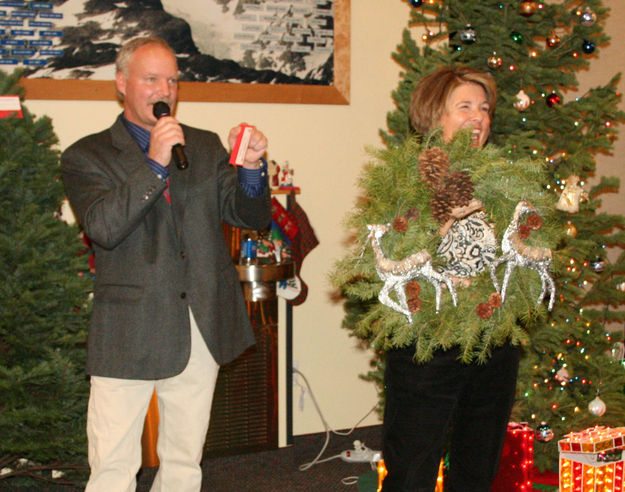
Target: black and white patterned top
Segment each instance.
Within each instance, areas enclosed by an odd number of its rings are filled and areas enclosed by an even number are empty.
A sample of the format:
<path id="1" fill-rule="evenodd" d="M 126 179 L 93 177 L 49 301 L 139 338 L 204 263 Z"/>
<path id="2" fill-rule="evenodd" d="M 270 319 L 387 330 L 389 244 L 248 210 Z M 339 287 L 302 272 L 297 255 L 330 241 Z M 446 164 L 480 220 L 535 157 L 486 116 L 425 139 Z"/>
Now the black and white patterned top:
<path id="1" fill-rule="evenodd" d="M 485 220 L 486 216 L 484 212 L 477 212 L 463 219 L 456 221 L 442 240 L 437 251 L 438 255 L 446 259 L 447 263 L 442 269 L 444 273 L 464 278 L 476 276 L 487 268 L 490 263 L 496 258 L 497 248 L 496 238 L 491 226 Z"/>

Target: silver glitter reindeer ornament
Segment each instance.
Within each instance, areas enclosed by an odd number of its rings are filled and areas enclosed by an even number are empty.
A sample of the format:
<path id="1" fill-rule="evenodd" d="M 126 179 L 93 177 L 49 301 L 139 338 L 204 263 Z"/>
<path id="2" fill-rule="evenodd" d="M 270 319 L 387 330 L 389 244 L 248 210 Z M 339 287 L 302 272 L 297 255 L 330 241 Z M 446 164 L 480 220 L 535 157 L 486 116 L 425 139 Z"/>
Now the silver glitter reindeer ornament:
<path id="1" fill-rule="evenodd" d="M 433 268 L 431 262 L 431 256 L 428 251 L 424 249 L 401 260 L 394 260 L 386 258 L 380 244 L 380 239 L 390 230 L 390 224 L 376 224 L 367 226 L 370 232 L 368 238 L 372 244 L 377 272 L 384 285 L 378 296 L 381 303 L 405 315 L 409 323 L 412 324 L 412 314 L 408 306 L 405 290 L 406 283 L 417 278 L 423 278 L 432 283 L 436 291 L 436 311 L 439 312 L 442 292 L 442 283 L 446 285 L 450 292 L 454 305 L 457 305 L 457 298 L 454 286 L 449 276 L 436 272 Z M 395 302 L 389 295 L 393 289 L 399 302 Z"/>
<path id="2" fill-rule="evenodd" d="M 502 302 L 505 300 L 511 274 L 517 266 L 536 270 L 540 277 L 542 290 L 537 301 L 538 305 L 545 296 L 548 290 L 550 294 L 548 308 L 550 312 L 554 306 L 556 288 L 555 283 L 549 272 L 552 260 L 552 251 L 548 248 L 525 245 L 519 235 L 520 220 L 525 216 L 538 211 L 527 201 L 522 201 L 517 204 L 511 221 L 504 234 L 501 244 L 503 254 L 489 265 L 491 279 L 497 291 L 501 294 Z M 495 272 L 502 262 L 506 264 L 501 290 Z"/>

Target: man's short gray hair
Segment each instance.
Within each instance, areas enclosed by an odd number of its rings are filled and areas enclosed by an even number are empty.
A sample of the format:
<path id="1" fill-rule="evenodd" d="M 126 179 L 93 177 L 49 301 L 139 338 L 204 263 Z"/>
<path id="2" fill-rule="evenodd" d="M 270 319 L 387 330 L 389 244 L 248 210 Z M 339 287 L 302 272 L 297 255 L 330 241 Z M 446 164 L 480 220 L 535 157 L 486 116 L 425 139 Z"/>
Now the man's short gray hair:
<path id="1" fill-rule="evenodd" d="M 122 45 L 116 57 L 116 71 L 122 73 L 126 78 L 128 75 L 128 66 L 132 56 L 140 47 L 151 44 L 155 44 L 160 46 L 171 52 L 175 56 L 175 52 L 165 40 L 159 37 L 151 36 L 146 37 L 141 37 L 135 38 Z"/>

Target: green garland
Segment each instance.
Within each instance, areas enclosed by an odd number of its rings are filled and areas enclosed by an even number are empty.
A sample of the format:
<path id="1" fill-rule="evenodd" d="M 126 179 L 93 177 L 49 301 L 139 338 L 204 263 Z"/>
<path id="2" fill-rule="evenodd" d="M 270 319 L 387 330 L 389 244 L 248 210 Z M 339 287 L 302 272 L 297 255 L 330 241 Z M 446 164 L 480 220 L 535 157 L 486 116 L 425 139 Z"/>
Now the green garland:
<path id="1" fill-rule="evenodd" d="M 420 281 L 422 308 L 412 316 L 413 322 L 409 325 L 406 316 L 380 303 L 377 297 L 383 284 L 376 271 L 372 249 L 367 237 L 367 224 L 393 223 L 397 217 L 408 217 L 407 228 L 391 229 L 382 239 L 382 248 L 387 258 L 398 260 L 425 248 L 431 253 L 435 267 L 441 266 L 443 260 L 434 254 L 441 239 L 438 233 L 439 225 L 430 214 L 431 190 L 418 171 L 418 157 L 424 149 L 437 146 L 443 149 L 450 157 L 450 172 L 461 170 L 470 174 L 474 187 L 473 197 L 482 201 L 488 220 L 493 226 L 498 243 L 509 224 L 517 203 L 525 199 L 538 209 L 543 221 L 543 228 L 532 233 L 525 243 L 555 249 L 566 233 L 556 220 L 555 193 L 545 190 L 546 174 L 541 164 L 534 161 L 508 162 L 500 149 L 490 145 L 476 150 L 470 145 L 471 134 L 463 131 L 449 144 L 442 143 L 439 132 L 424 138 L 415 137 L 394 148 L 369 151 L 375 159 L 365 167 L 359 181 L 363 193 L 347 220 L 346 226 L 355 233 L 355 245 L 350 254 L 336 264 L 330 280 L 347 298 L 348 311 L 344 323 L 358 337 L 366 340 L 377 350 L 415 345 L 417 361 L 427 361 L 437 349 L 461 346 L 463 362 L 484 361 L 492 348 L 509 341 L 514 344 L 525 344 L 529 337 L 523 326 L 536 325 L 535 320 L 547 316 L 546 303 L 536 304 L 542 287 L 537 271 L 517 267 L 511 277 L 504 305 L 493 310 L 492 316 L 486 319 L 478 316 L 477 305 L 487 302 L 495 290 L 487 270 L 472 279 L 468 288 L 457 287 L 458 305 L 454 306 L 449 292 L 444 288 L 439 314 L 435 310 L 435 291 L 429 282 Z M 562 266 L 562 262 L 555 253 L 550 273 L 555 277 Z M 504 268 L 502 264 L 497 271 L 501 283 Z"/>

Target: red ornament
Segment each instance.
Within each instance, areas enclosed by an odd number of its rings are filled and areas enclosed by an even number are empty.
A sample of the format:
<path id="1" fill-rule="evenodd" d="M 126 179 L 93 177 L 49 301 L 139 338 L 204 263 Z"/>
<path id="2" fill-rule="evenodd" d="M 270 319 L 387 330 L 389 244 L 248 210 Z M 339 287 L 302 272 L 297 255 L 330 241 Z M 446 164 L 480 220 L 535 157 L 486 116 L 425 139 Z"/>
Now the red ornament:
<path id="1" fill-rule="evenodd" d="M 546 99 L 546 103 L 549 107 L 553 107 L 555 104 L 559 104 L 561 102 L 561 98 L 554 92 L 552 92 Z"/>

